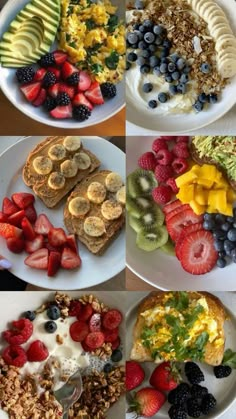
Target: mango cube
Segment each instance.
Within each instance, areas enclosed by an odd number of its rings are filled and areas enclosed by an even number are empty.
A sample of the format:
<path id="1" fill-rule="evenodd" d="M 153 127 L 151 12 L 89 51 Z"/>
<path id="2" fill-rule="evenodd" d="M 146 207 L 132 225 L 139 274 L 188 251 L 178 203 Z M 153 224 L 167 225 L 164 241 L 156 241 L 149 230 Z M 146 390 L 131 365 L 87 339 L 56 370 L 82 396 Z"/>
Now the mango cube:
<path id="1" fill-rule="evenodd" d="M 224 213 L 225 210 L 227 205 L 226 195 L 226 191 L 224 189 L 221 189 L 217 190 L 213 190 L 209 191 L 209 195 L 208 204 L 211 206 L 216 208 L 220 213 Z"/>
<path id="2" fill-rule="evenodd" d="M 194 197 L 194 184 L 185 184 L 187 185 L 183 185 L 176 196 L 182 203 L 189 203 Z"/>
<path id="3" fill-rule="evenodd" d="M 229 203 L 233 203 L 236 199 L 236 194 L 232 188 L 231 188 L 227 190 L 227 200 Z"/>
<path id="4" fill-rule="evenodd" d="M 214 180 L 210 180 L 206 178 L 198 178 L 197 181 L 198 185 L 202 185 L 203 187 L 207 189 L 211 189 L 214 182 L 212 181 Z"/>
<path id="5" fill-rule="evenodd" d="M 203 164 L 203 165 L 200 170 L 199 173 L 198 177 L 201 179 L 205 179 L 212 180 L 214 183 L 216 176 L 217 172 L 217 168 L 213 165 Z"/>
<path id="6" fill-rule="evenodd" d="M 190 171 L 189 171 L 180 176 L 176 179 L 176 184 L 178 188 L 182 187 L 184 185 L 192 183 L 197 177 L 196 172 L 195 174 L 192 170 Z"/>
<path id="7" fill-rule="evenodd" d="M 224 209 L 224 214 L 228 216 L 232 216 L 233 214 L 233 208 L 231 204 L 227 204 L 225 211 Z"/>
<path id="8" fill-rule="evenodd" d="M 199 215 L 203 214 L 206 210 L 206 206 L 204 205 L 199 205 L 195 200 L 191 200 L 189 203 L 190 207 L 191 207 L 195 214 Z"/>
<path id="9" fill-rule="evenodd" d="M 209 194 L 208 190 L 204 189 L 199 185 L 197 185 L 195 189 L 194 200 L 200 205 L 207 205 L 208 203 L 208 194 Z"/>
<path id="10" fill-rule="evenodd" d="M 222 177 L 220 178 L 222 179 L 216 180 L 215 181 L 213 188 L 214 186 L 214 189 L 228 189 L 229 187 L 229 185 L 227 181 Z"/>

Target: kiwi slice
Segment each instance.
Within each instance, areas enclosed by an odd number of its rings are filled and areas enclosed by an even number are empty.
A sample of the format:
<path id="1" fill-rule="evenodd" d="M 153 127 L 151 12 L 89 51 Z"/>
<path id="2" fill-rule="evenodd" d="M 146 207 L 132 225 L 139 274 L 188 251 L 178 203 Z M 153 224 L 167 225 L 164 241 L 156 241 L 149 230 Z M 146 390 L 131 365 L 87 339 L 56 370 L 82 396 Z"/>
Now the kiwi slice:
<path id="1" fill-rule="evenodd" d="M 137 169 L 129 175 L 127 179 L 128 191 L 131 197 L 135 198 L 140 196 L 149 195 L 154 187 L 157 185 L 157 182 L 153 173 L 153 172 L 140 169 Z"/>
<path id="2" fill-rule="evenodd" d="M 145 213 L 139 218 L 133 217 L 131 213 L 129 216 L 129 223 L 132 228 L 138 233 L 143 230 L 147 230 L 153 227 L 160 225 L 162 225 L 164 221 L 164 215 L 162 211 L 159 207 L 156 206 L 156 207 L 149 211 Z"/>
<path id="3" fill-rule="evenodd" d="M 141 197 L 133 198 L 128 195 L 127 196 L 126 203 L 126 207 L 127 211 L 135 217 L 138 218 L 145 212 L 150 210 L 153 208 L 154 204 L 153 200 L 149 197 Z"/>
<path id="4" fill-rule="evenodd" d="M 166 244 L 160 247 L 160 250 L 167 254 L 172 256 L 176 256 L 175 249 L 175 247 L 171 239 L 169 238 Z"/>
<path id="5" fill-rule="evenodd" d="M 165 226 L 156 226 L 147 230 L 143 230 L 141 231 L 137 234 L 136 243 L 139 248 L 146 251 L 154 251 L 154 250 L 159 248 L 165 244 L 168 240 L 168 234 L 167 230 Z"/>

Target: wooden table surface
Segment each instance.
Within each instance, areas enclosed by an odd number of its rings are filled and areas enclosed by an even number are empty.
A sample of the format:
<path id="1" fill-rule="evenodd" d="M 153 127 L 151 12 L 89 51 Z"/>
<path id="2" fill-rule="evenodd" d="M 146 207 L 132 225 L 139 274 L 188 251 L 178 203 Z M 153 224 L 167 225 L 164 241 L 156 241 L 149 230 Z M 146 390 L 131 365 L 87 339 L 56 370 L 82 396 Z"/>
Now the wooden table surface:
<path id="1" fill-rule="evenodd" d="M 137 276 L 130 270 L 127 267 L 126 269 L 126 290 L 131 291 L 145 291 L 154 290 L 158 289 L 150 285 L 141 279 Z"/>
<path id="2" fill-rule="evenodd" d="M 64 135 L 63 132 L 68 133 L 68 130 L 64 130 L 60 128 L 51 127 L 37 122 L 22 113 L 14 107 L 0 90 L 0 108 L 1 114 L 0 135 L 15 135 L 19 136 L 24 135 Z M 69 130 L 70 135 L 75 134 L 101 136 L 114 136 L 125 135 L 125 108 L 124 108 L 111 118 L 102 123 L 86 128 L 73 130 Z"/>

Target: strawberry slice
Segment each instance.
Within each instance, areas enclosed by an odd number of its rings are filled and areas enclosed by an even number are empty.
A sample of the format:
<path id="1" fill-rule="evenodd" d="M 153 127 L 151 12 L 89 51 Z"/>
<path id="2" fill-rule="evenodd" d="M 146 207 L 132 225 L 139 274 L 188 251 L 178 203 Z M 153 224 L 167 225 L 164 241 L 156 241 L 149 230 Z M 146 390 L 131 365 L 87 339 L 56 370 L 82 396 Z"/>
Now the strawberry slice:
<path id="1" fill-rule="evenodd" d="M 35 199 L 34 195 L 33 195 L 29 193 L 16 193 L 12 195 L 12 199 L 17 206 L 21 209 L 25 209 L 26 208 L 34 203 Z"/>
<path id="2" fill-rule="evenodd" d="M 180 258 L 181 264 L 184 270 L 191 274 L 195 275 L 199 275 L 204 274 L 212 270 L 217 262 L 218 254 L 214 247 L 214 239 L 211 233 L 202 229 L 203 230 L 196 231 L 189 234 L 184 238 L 181 247 L 181 253 Z"/>
<path id="3" fill-rule="evenodd" d="M 35 209 L 33 205 L 31 205 L 26 208 L 25 208 L 24 212 L 25 210 L 25 215 L 31 223 L 35 223 L 35 222 L 37 218 L 37 214 Z"/>
<path id="4" fill-rule="evenodd" d="M 82 303 L 80 301 L 76 300 L 71 300 L 69 310 L 69 316 L 75 316 L 79 315 L 80 312 L 82 308 Z"/>
<path id="5" fill-rule="evenodd" d="M 60 69 L 53 67 L 48 67 L 48 68 L 47 70 L 51 72 L 55 75 L 57 80 L 61 79 L 60 78 L 60 73 L 61 73 Z"/>
<path id="6" fill-rule="evenodd" d="M 183 228 L 179 236 L 179 238 L 176 244 L 175 249 L 176 255 L 178 259 L 180 259 L 181 251 L 181 246 L 184 238 L 189 234 L 195 231 L 198 231 L 202 229 L 202 223 L 195 223 L 197 224 L 192 224 Z"/>
<path id="7" fill-rule="evenodd" d="M 185 211 L 192 208 L 188 205 L 190 204 L 183 204 L 185 205 L 181 205 L 177 207 L 165 215 L 165 222 L 167 223 L 171 217 L 172 218 L 175 215 L 182 211 Z"/>
<path id="8" fill-rule="evenodd" d="M 0 223 L 6 223 L 8 219 L 7 215 L 2 212 L 1 210 L 0 213 Z"/>
<path id="9" fill-rule="evenodd" d="M 77 321 L 73 323 L 72 323 L 70 327 L 70 335 L 72 339 L 73 340 L 77 342 L 81 342 L 86 338 L 89 333 L 89 327 L 86 322 L 81 321 Z"/>
<path id="10" fill-rule="evenodd" d="M 87 305 L 83 305 L 82 308 L 79 313 L 77 318 L 81 321 L 85 321 L 90 320 L 88 319 L 92 316 L 93 312 L 93 309 L 91 305 L 92 304 L 85 304 Z"/>
<path id="11" fill-rule="evenodd" d="M 85 96 L 83 93 L 78 93 L 74 96 L 73 101 L 73 106 L 85 105 L 86 106 L 91 110 L 93 109 L 93 105 L 91 103 Z"/>
<path id="12" fill-rule="evenodd" d="M 68 248 L 64 248 L 62 254 L 61 263 L 61 267 L 65 269 L 74 269 L 81 266 L 81 260 L 78 254 L 77 254 L 70 249 Z"/>
<path id="13" fill-rule="evenodd" d="M 19 211 L 19 210 L 18 206 L 13 203 L 9 198 L 5 197 L 3 200 L 2 207 L 2 211 L 4 214 L 9 216 Z"/>
<path id="14" fill-rule="evenodd" d="M 119 332 L 119 330 L 120 329 L 116 328 L 112 330 L 108 330 L 104 329 L 103 331 L 105 338 L 105 342 L 113 343 L 114 342 L 117 340 Z"/>
<path id="15" fill-rule="evenodd" d="M 68 57 L 66 53 L 62 51 L 58 50 L 57 50 L 53 52 L 54 58 L 56 65 L 60 66 L 66 61 Z"/>
<path id="16" fill-rule="evenodd" d="M 102 94 L 99 83 L 97 82 L 93 82 L 95 83 L 92 83 L 89 89 L 85 92 L 85 96 L 94 104 L 104 104 L 104 100 Z"/>
<path id="17" fill-rule="evenodd" d="M 48 95 L 54 98 L 56 98 L 58 95 L 59 91 L 60 83 L 55 83 L 54 85 L 49 87 L 48 90 Z"/>
<path id="18" fill-rule="evenodd" d="M 7 223 L 0 223 L 0 235 L 7 239 L 12 237 L 19 238 L 22 236 L 23 231 L 20 229 Z"/>
<path id="19" fill-rule="evenodd" d="M 75 95 L 75 88 L 73 86 L 69 86 L 65 83 L 61 82 L 60 84 L 59 82 L 59 88 L 58 92 L 66 92 L 69 96 L 71 100 L 72 100 Z"/>
<path id="20" fill-rule="evenodd" d="M 30 241 L 34 239 L 36 235 L 32 225 L 29 220 L 25 217 L 24 217 L 21 222 L 21 226 L 24 234 L 25 239 Z"/>
<path id="21" fill-rule="evenodd" d="M 110 343 L 112 343 L 112 349 L 113 351 L 118 348 L 119 348 L 121 341 L 120 342 L 120 337 L 118 336 L 116 340 Z"/>
<path id="22" fill-rule="evenodd" d="M 8 218 L 8 222 L 13 225 L 19 227 L 21 227 L 21 222 L 23 218 L 24 218 L 26 214 L 25 215 L 25 210 L 21 210 L 21 211 L 16 212 L 18 213 L 13 214 Z"/>
<path id="23" fill-rule="evenodd" d="M 84 71 L 80 71 L 79 74 L 78 91 L 83 91 L 81 92 L 88 90 L 90 87 L 92 82 L 88 73 Z"/>
<path id="24" fill-rule="evenodd" d="M 67 244 L 77 255 L 78 249 L 77 242 L 74 234 L 70 234 L 72 235 L 68 235 L 67 238 Z"/>
<path id="25" fill-rule="evenodd" d="M 43 248 L 42 248 L 33 253 L 26 258 L 24 262 L 26 265 L 32 268 L 43 270 L 47 270 L 48 266 L 48 261 L 49 253 L 47 249 Z"/>
<path id="26" fill-rule="evenodd" d="M 174 201 L 173 201 L 167 204 L 163 207 L 163 211 L 166 215 L 167 214 L 177 208 L 182 205 L 181 201 L 180 200 L 176 200 Z"/>
<path id="27" fill-rule="evenodd" d="M 25 241 L 21 239 L 16 237 L 11 237 L 13 238 L 8 238 L 6 241 L 7 248 L 12 252 L 15 253 L 21 253 L 24 249 L 25 245 Z"/>
<path id="28" fill-rule="evenodd" d="M 49 231 L 53 228 L 53 226 L 45 214 L 39 214 L 39 215 L 37 219 L 35 224 L 34 229 L 37 234 L 48 235 Z"/>
<path id="29" fill-rule="evenodd" d="M 62 228 L 53 228 L 49 231 L 48 236 L 48 238 L 49 244 L 53 246 L 54 247 L 59 247 L 65 244 L 67 240 L 66 234 Z"/>
<path id="30" fill-rule="evenodd" d="M 184 212 L 181 211 L 174 216 L 170 218 L 170 219 L 167 223 L 167 229 L 170 236 L 172 240 L 176 242 L 178 239 L 182 229 L 186 226 L 190 225 L 191 224 L 195 224 L 201 222 L 203 218 L 203 216 L 196 215 L 191 209 L 189 209 Z"/>
<path id="31" fill-rule="evenodd" d="M 42 106 L 45 101 L 47 96 L 47 93 L 46 89 L 42 88 L 41 89 L 36 99 L 32 102 L 33 106 L 37 107 Z"/>
<path id="32" fill-rule="evenodd" d="M 52 251 L 49 255 L 48 266 L 48 270 L 47 274 L 49 277 L 53 277 L 56 274 L 60 267 L 61 256 L 60 252 L 56 252 Z"/>
<path id="33" fill-rule="evenodd" d="M 69 105 L 65 106 L 58 106 L 52 110 L 50 111 L 50 115 L 56 119 L 67 119 L 72 117 L 72 107 L 70 103 Z"/>
<path id="34" fill-rule="evenodd" d="M 47 248 L 49 251 L 50 252 L 59 252 L 60 254 L 62 253 L 62 249 L 61 249 L 57 247 L 52 246 L 49 242 L 45 242 L 43 247 Z"/>
<path id="35" fill-rule="evenodd" d="M 43 247 L 44 237 L 41 235 L 36 235 L 36 236 L 32 241 L 26 240 L 25 245 L 25 251 L 30 254 L 35 252 Z"/>
<path id="36" fill-rule="evenodd" d="M 99 313 L 94 313 L 91 317 L 89 321 L 89 326 L 90 332 L 94 332 L 101 331 L 101 314 Z"/>
<path id="37" fill-rule="evenodd" d="M 44 77 L 47 72 L 48 71 L 44 68 L 39 68 L 36 72 L 34 76 L 34 79 L 32 80 L 37 81 L 42 81 Z"/>
<path id="38" fill-rule="evenodd" d="M 85 340 L 86 345 L 92 349 L 96 349 L 101 347 L 103 344 L 105 340 L 104 335 L 103 333 L 98 331 L 99 332 L 92 332 L 88 334 Z"/>
<path id="39" fill-rule="evenodd" d="M 33 82 L 27 83 L 21 86 L 20 89 L 21 91 L 24 95 L 27 100 L 27 101 L 32 102 L 36 99 L 40 91 L 41 87 L 41 82 L 39 81 L 35 82 Z"/>
<path id="40" fill-rule="evenodd" d="M 65 80 L 71 76 L 72 74 L 77 73 L 78 73 L 78 69 L 73 65 L 67 61 L 65 61 L 62 67 L 61 74 L 62 74 L 62 78 Z"/>
<path id="41" fill-rule="evenodd" d="M 113 330 L 117 328 L 121 322 L 123 317 L 120 311 L 115 309 L 112 309 L 105 313 L 102 324 L 103 324 L 103 327 L 109 330 Z"/>

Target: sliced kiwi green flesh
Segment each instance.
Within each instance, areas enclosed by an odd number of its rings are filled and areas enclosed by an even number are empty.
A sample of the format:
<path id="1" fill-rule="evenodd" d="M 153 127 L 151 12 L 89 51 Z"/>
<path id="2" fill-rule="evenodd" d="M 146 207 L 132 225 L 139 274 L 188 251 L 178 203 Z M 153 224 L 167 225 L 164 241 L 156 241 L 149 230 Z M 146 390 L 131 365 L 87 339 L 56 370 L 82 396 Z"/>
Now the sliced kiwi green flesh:
<path id="1" fill-rule="evenodd" d="M 147 211 L 151 210 L 154 206 L 155 205 L 153 199 L 150 197 L 141 197 L 133 198 L 128 195 L 127 194 L 126 204 L 126 208 L 128 212 L 132 215 L 137 218 L 139 218 Z"/>
<path id="2" fill-rule="evenodd" d="M 140 169 L 137 169 L 129 175 L 127 179 L 128 191 L 131 197 L 135 198 L 137 197 L 151 194 L 152 189 L 157 185 L 157 182 L 153 173 L 153 172 Z"/>
<path id="3" fill-rule="evenodd" d="M 160 250 L 167 254 L 172 256 L 176 256 L 175 249 L 175 247 L 171 239 L 169 238 L 166 244 L 160 247 Z"/>
<path id="4" fill-rule="evenodd" d="M 165 226 L 156 226 L 146 231 L 142 230 L 137 234 L 136 243 L 139 248 L 146 251 L 153 251 L 165 245 L 168 240 L 168 234 L 167 230 Z"/>
<path id="5" fill-rule="evenodd" d="M 157 206 L 154 207 L 156 208 L 154 208 L 140 216 L 139 219 L 131 215 L 133 214 L 129 214 L 129 223 L 130 225 L 137 233 L 143 230 L 147 230 L 153 227 L 160 225 L 162 225 L 164 221 L 164 215 L 161 209 Z"/>

